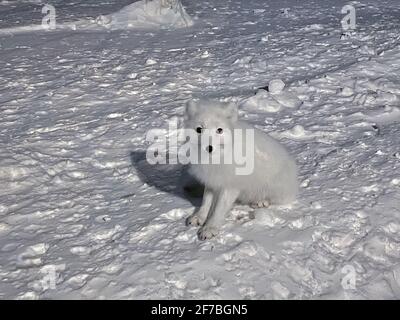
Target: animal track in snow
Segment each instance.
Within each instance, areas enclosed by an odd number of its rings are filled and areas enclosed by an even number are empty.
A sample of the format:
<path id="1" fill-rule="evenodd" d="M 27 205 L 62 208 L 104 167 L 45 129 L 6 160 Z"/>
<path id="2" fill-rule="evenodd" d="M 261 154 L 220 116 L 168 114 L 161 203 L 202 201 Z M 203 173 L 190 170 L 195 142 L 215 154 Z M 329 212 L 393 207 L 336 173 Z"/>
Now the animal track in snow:
<path id="1" fill-rule="evenodd" d="M 17 265 L 22 267 L 26 267 L 37 266 L 42 264 L 42 260 L 41 256 L 45 254 L 49 248 L 49 245 L 45 243 L 38 243 L 40 244 L 33 245 L 28 247 L 21 253 L 17 256 Z"/>

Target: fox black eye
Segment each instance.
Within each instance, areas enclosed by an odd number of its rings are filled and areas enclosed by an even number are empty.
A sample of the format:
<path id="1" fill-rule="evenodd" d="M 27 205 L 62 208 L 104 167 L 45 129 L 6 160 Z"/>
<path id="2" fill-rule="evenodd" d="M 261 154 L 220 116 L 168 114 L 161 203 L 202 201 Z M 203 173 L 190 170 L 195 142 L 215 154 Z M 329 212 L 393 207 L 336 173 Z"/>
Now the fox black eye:
<path id="1" fill-rule="evenodd" d="M 197 127 L 196 130 L 197 133 L 202 133 L 203 128 L 201 127 Z"/>
<path id="2" fill-rule="evenodd" d="M 223 130 L 222 128 L 218 128 L 217 131 L 218 134 L 220 134 L 224 131 Z"/>

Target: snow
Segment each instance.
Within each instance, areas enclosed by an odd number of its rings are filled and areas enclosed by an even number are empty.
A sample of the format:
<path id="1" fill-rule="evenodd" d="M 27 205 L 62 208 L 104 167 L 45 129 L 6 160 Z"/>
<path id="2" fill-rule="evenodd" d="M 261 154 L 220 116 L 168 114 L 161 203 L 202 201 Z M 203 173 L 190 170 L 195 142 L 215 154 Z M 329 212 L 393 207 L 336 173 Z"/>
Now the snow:
<path id="1" fill-rule="evenodd" d="M 350 32 L 341 30 L 341 9 L 346 2 L 327 0 L 318 2 L 278 1 L 183 1 L 183 5 L 194 24 L 177 28 L 168 24 L 144 29 L 125 25 L 137 4 L 126 1 L 75 1 L 73 5 L 60 0 L 52 2 L 57 11 L 57 30 L 42 30 L 40 24 L 42 17 L 40 1 L 1 1 L 0 10 L 0 297 L 20 299 L 70 298 L 97 299 L 177 298 L 236 299 L 400 299 L 400 125 L 400 42 L 399 29 L 400 3 L 396 0 L 352 2 L 357 12 L 357 29 Z M 184 101 L 192 97 L 204 96 L 239 102 L 241 117 L 283 142 L 296 157 L 300 170 L 301 191 L 297 202 L 287 206 L 254 209 L 237 205 L 217 238 L 204 242 L 197 240 L 196 228 L 187 228 L 183 222 L 199 203 L 199 199 L 184 194 L 180 188 L 182 167 L 178 165 L 150 165 L 145 160 L 147 130 L 154 128 L 167 129 L 169 119 L 182 118 Z M 118 28 L 108 28 L 94 23 L 100 15 L 120 18 Z M 286 83 L 281 93 L 269 92 L 265 89 L 272 79 Z M 343 281 L 354 270 L 355 289 L 344 287 Z"/>
<path id="2" fill-rule="evenodd" d="M 107 15 L 101 15 L 97 20 L 99 24 L 111 29 L 138 28 L 159 26 L 180 27 L 192 26 L 193 22 L 189 15 L 186 13 L 184 8 L 176 1 L 155 0 L 151 1 L 145 0 L 141 0 L 133 3 L 123 8 L 117 12 Z M 173 2 L 174 4 L 170 6 L 169 2 Z"/>
<path id="3" fill-rule="evenodd" d="M 275 80 L 271 80 L 268 85 L 268 91 L 272 94 L 278 94 L 282 92 L 285 86 L 285 83 L 280 79 L 273 79 Z"/>
<path id="4" fill-rule="evenodd" d="M 56 24 L 55 29 L 88 30 L 94 31 L 106 28 L 112 30 L 127 29 L 131 28 L 140 29 L 158 29 L 162 28 L 171 29 L 192 26 L 193 22 L 192 18 L 188 15 L 180 2 L 176 0 L 142 0 L 123 7 L 116 12 L 105 15 L 101 14 L 96 17 L 89 16 L 84 18 Z M 49 28 L 49 25 L 36 24 L 26 25 L 4 28 L 0 29 L 0 34 L 13 34 L 23 32 L 43 31 L 44 26 Z M 35 4 L 41 4 L 41 0 L 26 1 Z M 0 4 L 6 5 L 9 2 L 4 2 Z M 43 13 L 48 13 L 48 10 L 44 10 Z M 56 19 L 57 17 L 57 9 L 56 11 Z"/>

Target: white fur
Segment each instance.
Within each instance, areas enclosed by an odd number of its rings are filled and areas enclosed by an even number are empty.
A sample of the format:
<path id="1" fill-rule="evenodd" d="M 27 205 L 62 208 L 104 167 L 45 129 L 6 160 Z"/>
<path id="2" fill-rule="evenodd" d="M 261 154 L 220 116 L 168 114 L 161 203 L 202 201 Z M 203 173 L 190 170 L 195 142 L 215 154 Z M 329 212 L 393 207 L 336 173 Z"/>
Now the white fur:
<path id="1" fill-rule="evenodd" d="M 248 175 L 236 175 L 237 164 L 191 164 L 188 172 L 205 185 L 202 206 L 192 216 L 187 219 L 187 224 L 202 226 L 198 234 L 201 240 L 209 239 L 217 234 L 219 228 L 224 222 L 225 215 L 229 212 L 236 201 L 257 206 L 268 204 L 285 204 L 294 201 L 298 192 L 297 171 L 295 162 L 282 145 L 260 130 L 254 128 L 244 122 L 238 120 L 237 106 L 232 103 L 224 103 L 217 101 L 202 100 L 188 102 L 186 108 L 185 127 L 194 130 L 200 126 L 212 132 L 216 132 L 217 128 L 233 130 L 234 129 L 254 129 L 254 170 Z M 213 148 L 234 148 L 234 139 L 227 138 L 219 144 L 213 146 Z M 207 145 L 198 144 L 200 152 L 205 152 Z"/>

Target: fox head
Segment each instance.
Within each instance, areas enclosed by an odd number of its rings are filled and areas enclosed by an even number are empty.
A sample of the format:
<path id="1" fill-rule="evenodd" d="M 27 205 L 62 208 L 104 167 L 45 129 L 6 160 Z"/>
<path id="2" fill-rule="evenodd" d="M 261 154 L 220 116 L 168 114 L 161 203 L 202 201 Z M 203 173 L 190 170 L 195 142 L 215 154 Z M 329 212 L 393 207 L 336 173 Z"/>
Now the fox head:
<path id="1" fill-rule="evenodd" d="M 238 117 L 238 110 L 236 104 L 209 100 L 200 100 L 196 101 L 190 101 L 186 104 L 185 117 L 185 129 L 194 131 L 198 138 L 197 141 L 200 153 L 206 153 L 211 157 L 219 155 L 224 152 L 225 148 L 232 148 L 233 130 Z"/>

